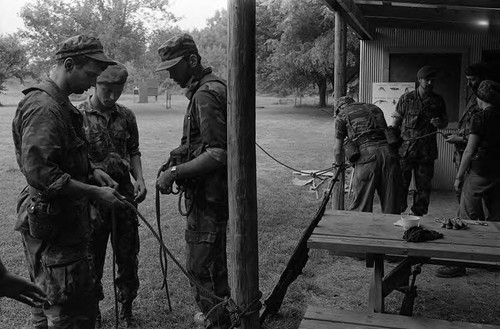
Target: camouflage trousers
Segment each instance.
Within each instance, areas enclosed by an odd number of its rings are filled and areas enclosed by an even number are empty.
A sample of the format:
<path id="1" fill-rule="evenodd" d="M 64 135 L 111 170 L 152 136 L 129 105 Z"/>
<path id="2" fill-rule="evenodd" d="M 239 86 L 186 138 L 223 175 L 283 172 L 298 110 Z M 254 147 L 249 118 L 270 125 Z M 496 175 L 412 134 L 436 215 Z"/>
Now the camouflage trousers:
<path id="1" fill-rule="evenodd" d="M 75 247 L 62 249 L 47 242 L 33 238 L 29 233 L 23 233 L 22 237 L 24 249 L 31 280 L 39 286 L 47 294 L 49 302 L 41 308 L 31 308 L 33 328 L 40 329 L 94 329 L 97 305 L 94 293 L 95 278 L 91 260 L 87 253 L 86 246 Z M 58 257 L 58 255 L 73 254 L 69 257 Z"/>
<path id="2" fill-rule="evenodd" d="M 111 243 L 116 257 L 117 271 L 115 284 L 118 292 L 118 301 L 121 303 L 132 302 L 137 296 L 137 292 L 139 287 L 138 270 L 138 256 L 140 245 L 138 231 L 138 219 L 134 211 L 128 208 L 115 209 L 114 214 L 116 226 L 116 235 L 113 234 L 113 227 L 112 222 L 113 214 L 111 209 L 98 205 L 91 205 L 91 224 L 92 228 L 90 248 L 94 263 L 96 275 L 96 297 L 100 300 L 104 299 L 103 287 L 101 282 L 103 275 L 107 246 L 109 238 L 111 237 Z"/>
<path id="3" fill-rule="evenodd" d="M 354 170 L 352 186 L 353 186 L 354 196 L 350 209 L 354 211 L 369 212 L 373 212 L 373 203 L 375 191 L 378 193 L 380 200 L 383 213 L 396 214 L 400 214 L 402 181 L 398 156 L 396 152 L 391 150 L 387 143 L 376 142 L 364 144 L 360 147 L 360 158 L 356 163 Z"/>
<path id="4" fill-rule="evenodd" d="M 459 213 L 461 219 L 466 219 L 475 220 L 500 221 L 500 177 L 490 177 L 480 175 L 472 169 L 466 176 L 462 188 Z"/>
<path id="5" fill-rule="evenodd" d="M 421 216 L 427 214 L 430 201 L 431 188 L 431 184 L 434 173 L 434 160 L 403 158 L 400 162 L 403 180 L 403 196 L 401 208 L 401 214 L 408 208 L 407 199 L 413 172 L 415 182 L 416 190 L 413 195 L 413 204 L 411 208 L 412 213 L 417 216 Z"/>
<path id="6" fill-rule="evenodd" d="M 227 220 L 228 216 L 227 203 L 209 202 L 201 198 L 197 198 L 192 210 L 187 219 L 187 228 L 185 233 L 185 237 L 187 245 L 186 264 L 187 271 L 196 279 L 199 284 L 219 297 L 223 298 L 230 295 L 230 290 L 228 282 L 226 240 Z M 231 323 L 229 318 L 229 314 L 225 308 L 217 307 L 208 317 L 210 324 L 206 327 L 216 329 L 224 329 L 229 328 Z M 195 285 L 191 285 L 195 299 L 202 312 L 206 315 L 219 302 L 204 293 Z M 193 200 L 187 200 L 187 208 Z"/>

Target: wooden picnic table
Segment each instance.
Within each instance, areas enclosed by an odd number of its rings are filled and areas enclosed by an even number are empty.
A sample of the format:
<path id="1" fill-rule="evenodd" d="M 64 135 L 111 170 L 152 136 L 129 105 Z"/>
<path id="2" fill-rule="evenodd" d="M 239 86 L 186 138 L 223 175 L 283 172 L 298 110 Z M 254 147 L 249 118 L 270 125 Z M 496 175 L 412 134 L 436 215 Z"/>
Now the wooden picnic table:
<path id="1" fill-rule="evenodd" d="M 416 243 L 403 240 L 404 229 L 393 224 L 400 219 L 400 215 L 380 214 L 334 210 L 326 211 L 324 215 L 308 241 L 308 247 L 312 249 L 326 249 L 338 255 L 357 256 L 366 255 L 367 267 L 372 267 L 373 271 L 371 279 L 368 300 L 369 311 L 384 313 L 384 299 L 390 292 L 403 286 L 409 286 L 412 265 L 423 263 L 446 264 L 458 264 L 470 266 L 493 266 L 498 267 L 500 263 L 500 223 L 494 222 L 488 222 L 488 226 L 469 225 L 467 230 L 457 230 L 441 228 L 441 223 L 436 222 L 432 216 L 424 216 L 421 221 L 421 226 L 444 234 L 444 238 L 430 241 Z M 388 255 L 399 257 L 402 261 L 384 278 L 384 259 Z"/>

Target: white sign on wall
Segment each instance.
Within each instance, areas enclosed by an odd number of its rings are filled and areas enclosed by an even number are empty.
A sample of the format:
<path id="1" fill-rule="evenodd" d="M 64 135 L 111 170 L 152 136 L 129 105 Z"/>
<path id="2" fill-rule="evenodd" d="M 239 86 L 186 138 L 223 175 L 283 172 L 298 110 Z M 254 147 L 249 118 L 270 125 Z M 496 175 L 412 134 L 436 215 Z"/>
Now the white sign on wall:
<path id="1" fill-rule="evenodd" d="M 392 121 L 392 117 L 391 117 L 395 110 L 400 96 L 407 92 L 415 89 L 415 82 L 373 82 L 372 99 L 372 104 L 376 105 L 383 111 L 385 119 L 388 125 L 391 125 Z"/>

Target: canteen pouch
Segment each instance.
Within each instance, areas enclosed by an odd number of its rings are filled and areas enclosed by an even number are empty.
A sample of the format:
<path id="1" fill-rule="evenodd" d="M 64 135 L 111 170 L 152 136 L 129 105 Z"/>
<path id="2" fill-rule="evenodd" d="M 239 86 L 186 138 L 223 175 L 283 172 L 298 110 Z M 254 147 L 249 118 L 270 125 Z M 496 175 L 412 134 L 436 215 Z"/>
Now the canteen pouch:
<path id="1" fill-rule="evenodd" d="M 359 159 L 360 155 L 359 147 L 355 141 L 349 138 L 346 138 L 346 139 L 343 144 L 344 144 L 345 156 L 348 161 L 353 164 L 354 163 Z"/>
<path id="2" fill-rule="evenodd" d="M 33 195 L 30 199 L 27 209 L 28 217 L 29 231 L 31 236 L 37 239 L 44 240 L 48 240 L 52 239 L 57 235 L 61 212 L 60 208 L 56 206 L 54 202 L 50 202 L 37 195 Z"/>

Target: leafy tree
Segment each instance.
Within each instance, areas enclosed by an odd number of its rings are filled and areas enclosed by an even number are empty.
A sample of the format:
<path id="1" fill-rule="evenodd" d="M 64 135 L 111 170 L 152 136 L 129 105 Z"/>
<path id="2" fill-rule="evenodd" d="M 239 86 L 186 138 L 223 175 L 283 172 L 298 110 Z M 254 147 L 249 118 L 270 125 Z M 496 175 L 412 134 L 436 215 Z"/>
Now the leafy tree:
<path id="1" fill-rule="evenodd" d="M 20 14 L 26 27 L 22 34 L 28 43 L 30 51 L 30 58 L 36 72 L 40 75 L 49 69 L 49 64 L 58 44 L 68 37 L 82 33 L 90 34 L 99 37 L 109 55 L 122 63 L 133 63 L 144 55 L 148 33 L 147 22 L 154 22 L 154 28 L 174 22 L 175 18 L 168 10 L 168 0 L 86 0 L 70 2 L 65 0 L 38 0 L 33 4 L 28 4 L 23 7 Z"/>
<path id="2" fill-rule="evenodd" d="M 313 0 L 259 0 L 257 4 L 257 29 L 258 49 L 257 54 L 258 64 L 257 68 L 259 89 L 270 90 L 284 94 L 297 93 L 303 93 L 311 84 L 315 84 L 318 88 L 320 99 L 319 106 L 326 106 L 327 81 L 333 82 L 334 16 L 333 12 L 320 2 Z M 349 31 L 348 44 L 348 67 L 352 67 L 352 71 L 357 71 L 357 61 L 359 57 L 358 42 L 353 34 Z"/>
<path id="3" fill-rule="evenodd" d="M 213 16 L 207 20 L 207 26 L 200 31 L 196 30 L 192 31 L 191 34 L 195 40 L 200 53 L 202 57 L 202 63 L 213 68 L 214 73 L 227 80 L 227 44 L 228 36 L 227 32 L 228 26 L 228 19 L 227 10 L 222 9 L 215 12 Z"/>
<path id="4" fill-rule="evenodd" d="M 26 68 L 28 64 L 25 47 L 19 43 L 19 38 L 14 34 L 4 36 L 0 35 L 0 93 L 6 89 L 4 84 L 9 79 L 14 77 L 20 79 L 22 84 L 24 78 L 30 75 L 30 72 Z"/>

